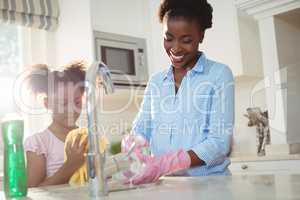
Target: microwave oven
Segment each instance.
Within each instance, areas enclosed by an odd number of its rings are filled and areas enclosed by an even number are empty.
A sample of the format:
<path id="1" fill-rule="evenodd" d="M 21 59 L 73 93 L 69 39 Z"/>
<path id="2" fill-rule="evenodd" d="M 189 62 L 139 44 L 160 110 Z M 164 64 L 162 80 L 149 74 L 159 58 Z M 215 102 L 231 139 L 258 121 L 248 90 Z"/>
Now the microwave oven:
<path id="1" fill-rule="evenodd" d="M 115 85 L 124 86 L 146 86 L 148 79 L 147 50 L 146 52 L 146 40 L 142 38 L 103 32 L 98 31 L 94 31 L 95 44 L 96 48 L 96 60 L 100 60 L 106 64 L 110 70 L 112 79 Z"/>

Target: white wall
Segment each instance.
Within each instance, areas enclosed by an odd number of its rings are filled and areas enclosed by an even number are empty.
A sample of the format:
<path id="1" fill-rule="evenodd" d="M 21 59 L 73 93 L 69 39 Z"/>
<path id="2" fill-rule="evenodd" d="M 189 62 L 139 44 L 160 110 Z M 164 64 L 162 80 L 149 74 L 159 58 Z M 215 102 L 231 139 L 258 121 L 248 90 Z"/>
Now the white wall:
<path id="1" fill-rule="evenodd" d="M 209 0 L 208 2 L 212 5 L 214 10 L 213 15 L 213 27 L 214 28 L 207 30 L 203 45 L 202 44 L 201 49 L 204 49 L 208 56 L 208 57 L 216 60 L 223 63 L 227 64 L 232 70 L 234 75 L 242 75 L 242 64 L 240 46 L 240 42 L 238 28 L 237 11 L 234 4 L 234 0 L 221 1 L 219 0 Z"/>
<path id="2" fill-rule="evenodd" d="M 274 23 L 275 23 L 273 16 L 259 20 L 259 25 L 261 44 L 262 50 L 264 71 L 266 92 L 266 100 L 269 113 L 269 120 L 271 135 L 271 144 L 286 144 L 286 123 L 284 123 L 286 120 L 284 109 L 284 105 L 285 91 L 278 87 L 281 83 L 280 72 L 280 67 L 278 57 L 278 49 L 276 39 L 276 32 Z"/>
<path id="3" fill-rule="evenodd" d="M 287 139 L 288 143 L 300 143 L 299 118 L 300 108 L 299 104 L 300 100 L 300 62 L 297 63 L 297 64 L 289 66 L 288 71 L 288 81 L 287 88 L 288 86 L 287 99 L 287 130 L 289 134 Z"/>
<path id="4" fill-rule="evenodd" d="M 22 35 L 24 48 L 23 49 L 23 57 L 25 66 L 27 66 L 38 63 L 47 63 L 49 62 L 48 55 L 48 51 L 49 49 L 47 45 L 48 43 L 47 38 L 48 32 L 42 30 L 26 28 L 23 28 Z"/>
<path id="5" fill-rule="evenodd" d="M 298 105 L 300 98 L 300 58 L 299 54 L 300 50 L 300 20 L 299 22 L 300 14 L 300 8 L 280 15 L 275 18 L 276 39 L 278 50 L 278 58 L 280 67 L 283 72 L 285 72 L 286 79 L 281 83 L 285 83 L 287 87 L 285 103 L 285 109 L 287 129 L 287 143 L 300 143 L 300 139 L 299 124 L 298 115 L 300 112 L 300 108 Z"/>
<path id="6" fill-rule="evenodd" d="M 242 74 L 245 75 L 250 76 L 263 77 L 263 72 L 262 59 L 261 48 L 260 44 L 259 29 L 257 21 L 251 16 L 250 16 L 243 12 L 238 12 L 239 35 L 240 39 L 240 44 L 242 60 Z"/>
<path id="7" fill-rule="evenodd" d="M 295 14 L 291 11 L 283 15 L 280 15 L 276 17 L 275 18 L 276 40 L 278 49 L 278 54 L 279 64 L 281 68 L 287 67 L 296 63 L 300 63 L 300 58 L 299 54 L 300 50 L 300 19 L 299 21 L 300 15 L 300 9 L 296 9 L 298 10 L 293 12 L 295 12 Z"/>
<path id="8" fill-rule="evenodd" d="M 92 35 L 91 12 L 91 0 L 60 0 L 60 18 L 59 27 L 52 37 L 52 40 L 54 40 L 55 46 L 55 50 L 56 64 L 57 66 L 65 64 L 73 60 L 83 59 L 89 62 L 93 61 L 93 46 Z"/>
<path id="9" fill-rule="evenodd" d="M 147 32 L 148 34 L 151 29 L 150 25 L 149 27 L 148 14 L 149 10 L 147 6 L 148 1 L 142 0 L 128 0 L 124 1 L 114 0 L 106 1 L 108 0 L 92 0 L 92 25 L 94 29 L 106 32 L 111 32 L 113 33 L 129 35 L 139 37 L 148 37 Z"/>
<path id="10" fill-rule="evenodd" d="M 158 16 L 159 2 L 158 0 L 152 1 L 150 0 L 149 2 L 150 18 L 150 22 L 149 26 L 151 26 L 151 41 L 150 39 L 152 51 L 150 55 L 149 56 L 152 60 L 152 65 L 150 65 L 150 74 L 152 71 L 152 74 L 158 71 L 160 71 L 168 68 L 170 62 L 168 57 L 164 49 L 163 44 L 163 28 L 162 24 L 160 24 Z"/>

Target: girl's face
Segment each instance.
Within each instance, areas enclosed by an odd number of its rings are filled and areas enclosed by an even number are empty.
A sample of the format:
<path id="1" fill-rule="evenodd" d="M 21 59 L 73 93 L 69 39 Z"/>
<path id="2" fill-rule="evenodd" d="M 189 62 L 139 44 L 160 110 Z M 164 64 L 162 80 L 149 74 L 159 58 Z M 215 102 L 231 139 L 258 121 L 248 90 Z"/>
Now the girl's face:
<path id="1" fill-rule="evenodd" d="M 82 87 L 78 87 L 72 84 L 67 84 L 67 83 L 61 86 L 58 86 L 57 91 L 54 92 L 54 95 L 49 96 L 47 102 L 47 107 L 52 110 L 52 116 L 54 120 L 55 120 L 61 124 L 66 127 L 71 127 L 75 126 L 77 119 L 78 119 L 82 109 L 82 98 L 84 90 L 83 91 Z"/>
<path id="2" fill-rule="evenodd" d="M 181 17 L 177 18 L 169 18 L 165 19 L 163 23 L 164 35 L 164 47 L 168 56 L 169 56 L 171 62 L 174 68 L 180 69 L 184 69 L 191 68 L 196 64 L 197 60 L 198 46 L 202 41 L 204 36 L 204 32 L 200 30 L 199 25 L 195 19 L 190 21 Z"/>

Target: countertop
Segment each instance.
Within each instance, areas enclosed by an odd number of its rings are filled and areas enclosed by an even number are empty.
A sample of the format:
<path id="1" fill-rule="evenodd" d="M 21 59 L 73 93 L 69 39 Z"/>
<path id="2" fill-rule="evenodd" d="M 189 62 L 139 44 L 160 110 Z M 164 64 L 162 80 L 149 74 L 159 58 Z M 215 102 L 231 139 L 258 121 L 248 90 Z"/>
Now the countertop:
<path id="1" fill-rule="evenodd" d="M 264 156 L 248 155 L 232 157 L 230 157 L 231 162 L 247 162 L 264 161 L 274 161 L 291 160 L 300 160 L 300 154 L 290 154 L 288 155 L 270 155 Z"/>
<path id="2" fill-rule="evenodd" d="M 211 200 L 209 199 L 224 200 L 234 199 L 241 200 L 256 199 L 267 200 L 300 199 L 300 174 L 276 175 L 236 175 L 224 177 L 225 176 L 213 177 L 164 177 L 161 182 L 157 184 L 153 184 L 140 188 L 110 193 L 106 200 L 119 200 L 123 199 L 134 200 L 151 200 L 156 199 L 183 200 Z M 65 199 L 80 200 L 89 199 L 88 196 L 87 187 L 73 187 L 65 185 L 61 186 L 56 186 L 32 189 L 29 189 L 28 198 L 24 199 L 41 200 L 61 200 Z"/>

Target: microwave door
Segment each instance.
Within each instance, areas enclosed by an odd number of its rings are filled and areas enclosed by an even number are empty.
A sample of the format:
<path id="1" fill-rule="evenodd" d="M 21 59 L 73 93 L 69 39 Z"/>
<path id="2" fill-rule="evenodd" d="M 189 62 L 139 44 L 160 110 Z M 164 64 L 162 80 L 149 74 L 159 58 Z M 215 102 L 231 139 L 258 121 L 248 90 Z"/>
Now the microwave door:
<path id="1" fill-rule="evenodd" d="M 138 52 L 137 48 L 135 44 L 117 41 L 105 40 L 98 39 L 97 44 L 97 59 L 101 60 L 107 64 L 111 71 L 113 80 L 121 83 L 123 82 L 128 84 L 133 83 L 139 82 L 139 77 L 137 69 L 138 60 L 137 56 Z"/>

